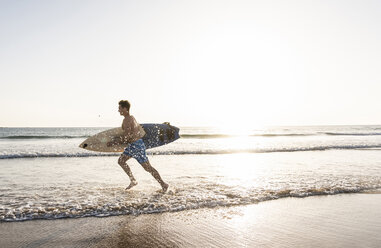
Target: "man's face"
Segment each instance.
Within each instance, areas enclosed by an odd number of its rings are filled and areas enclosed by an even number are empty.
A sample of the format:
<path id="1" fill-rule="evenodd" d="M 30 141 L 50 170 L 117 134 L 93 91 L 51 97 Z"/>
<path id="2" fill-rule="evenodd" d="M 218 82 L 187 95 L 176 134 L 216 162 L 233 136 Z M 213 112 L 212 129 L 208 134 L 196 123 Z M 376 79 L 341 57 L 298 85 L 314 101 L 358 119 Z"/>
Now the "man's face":
<path id="1" fill-rule="evenodd" d="M 120 106 L 122 105 L 119 105 L 119 109 L 118 110 L 120 114 L 120 115 L 124 115 L 127 114 L 127 109 L 122 107 Z"/>

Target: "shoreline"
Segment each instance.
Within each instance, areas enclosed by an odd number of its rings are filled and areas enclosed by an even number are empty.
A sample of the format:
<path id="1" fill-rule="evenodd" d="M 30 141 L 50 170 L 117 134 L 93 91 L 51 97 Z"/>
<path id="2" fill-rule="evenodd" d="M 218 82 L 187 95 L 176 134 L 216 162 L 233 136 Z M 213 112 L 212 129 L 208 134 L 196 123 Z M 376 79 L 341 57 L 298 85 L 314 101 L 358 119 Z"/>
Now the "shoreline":
<path id="1" fill-rule="evenodd" d="M 381 193 L 356 193 L 322 196 L 314 196 L 303 198 L 284 198 L 242 206 L 209 208 L 154 214 L 145 214 L 137 216 L 128 215 L 104 217 L 93 217 L 46 220 L 36 220 L 17 222 L 0 222 L 0 247 L 141 247 L 258 247 L 363 247 L 377 247 L 381 242 L 381 214 L 378 209 L 381 204 Z"/>

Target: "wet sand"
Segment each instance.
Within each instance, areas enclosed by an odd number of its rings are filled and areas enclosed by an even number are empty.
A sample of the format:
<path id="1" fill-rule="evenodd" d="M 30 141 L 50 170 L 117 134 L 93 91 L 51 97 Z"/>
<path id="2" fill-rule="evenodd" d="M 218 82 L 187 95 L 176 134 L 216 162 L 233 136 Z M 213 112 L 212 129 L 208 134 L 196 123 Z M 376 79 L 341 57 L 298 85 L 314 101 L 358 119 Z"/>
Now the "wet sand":
<path id="1" fill-rule="evenodd" d="M 149 214 L 137 216 L 92 217 L 73 219 L 47 220 L 39 220 L 20 222 L 0 223 L 0 247 L 381 247 L 381 241 L 381 194 L 345 194 L 330 196 L 319 196 L 304 198 L 287 198 L 264 202 L 258 204 L 225 208 L 225 207 L 202 209 L 160 214 Z"/>

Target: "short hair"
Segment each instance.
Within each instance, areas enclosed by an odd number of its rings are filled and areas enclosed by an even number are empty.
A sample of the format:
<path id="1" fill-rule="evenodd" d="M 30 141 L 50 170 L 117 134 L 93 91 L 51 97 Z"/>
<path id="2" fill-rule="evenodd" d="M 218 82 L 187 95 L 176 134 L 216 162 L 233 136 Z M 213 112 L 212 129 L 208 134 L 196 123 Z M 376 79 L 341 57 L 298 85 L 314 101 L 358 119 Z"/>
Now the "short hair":
<path id="1" fill-rule="evenodd" d="M 120 102 L 119 100 L 119 104 L 122 108 L 126 108 L 128 112 L 130 109 L 130 103 L 126 100 L 121 100 Z"/>

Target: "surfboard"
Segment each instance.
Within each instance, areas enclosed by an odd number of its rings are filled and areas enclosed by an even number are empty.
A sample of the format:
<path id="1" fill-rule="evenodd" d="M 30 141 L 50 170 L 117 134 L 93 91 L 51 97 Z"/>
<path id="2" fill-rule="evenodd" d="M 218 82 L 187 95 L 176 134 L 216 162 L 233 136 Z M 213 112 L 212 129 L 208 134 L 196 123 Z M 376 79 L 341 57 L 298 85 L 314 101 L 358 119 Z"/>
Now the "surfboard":
<path id="1" fill-rule="evenodd" d="M 172 142 L 180 138 L 179 131 L 180 129 L 167 123 L 159 124 L 149 123 L 145 124 L 141 124 L 146 133 L 142 139 L 147 149 L 158 147 Z M 108 147 L 106 144 L 116 137 L 120 137 L 123 135 L 123 131 L 121 127 L 120 127 L 107 130 L 94 135 L 88 138 L 79 145 L 79 147 L 87 150 L 101 152 L 123 152 L 125 147 L 129 144 L 120 144 Z"/>

